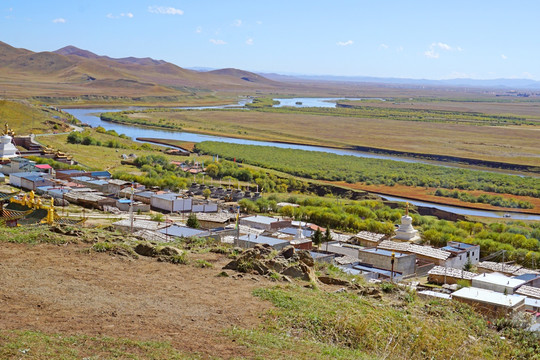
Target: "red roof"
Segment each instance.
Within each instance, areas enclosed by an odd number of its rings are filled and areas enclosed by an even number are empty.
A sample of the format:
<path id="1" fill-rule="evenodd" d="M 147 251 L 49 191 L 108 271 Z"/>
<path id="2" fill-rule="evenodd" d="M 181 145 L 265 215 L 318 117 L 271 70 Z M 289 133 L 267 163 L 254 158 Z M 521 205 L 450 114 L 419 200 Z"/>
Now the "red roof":
<path id="1" fill-rule="evenodd" d="M 36 168 L 43 169 L 52 169 L 52 167 L 48 164 L 38 164 L 40 165 L 35 165 Z"/>

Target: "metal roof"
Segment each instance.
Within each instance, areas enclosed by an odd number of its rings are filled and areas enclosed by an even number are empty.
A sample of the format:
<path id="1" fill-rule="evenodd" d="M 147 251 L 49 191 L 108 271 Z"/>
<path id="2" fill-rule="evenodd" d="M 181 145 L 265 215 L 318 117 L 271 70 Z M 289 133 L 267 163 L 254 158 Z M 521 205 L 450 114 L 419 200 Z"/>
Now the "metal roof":
<path id="1" fill-rule="evenodd" d="M 281 220 L 272 217 L 264 216 L 260 216 L 254 215 L 256 216 L 252 216 L 241 218 L 240 220 L 250 221 L 252 222 L 264 224 L 270 224 Z"/>
<path id="2" fill-rule="evenodd" d="M 264 236 L 258 235 L 260 236 L 251 236 L 250 234 L 239 237 L 239 240 L 251 242 L 255 244 L 259 243 L 264 244 L 268 244 L 272 246 L 276 245 L 285 244 L 289 244 L 289 242 L 275 238 Z"/>
<path id="3" fill-rule="evenodd" d="M 505 275 L 498 273 L 484 273 L 476 276 L 472 279 L 473 285 L 478 282 L 487 284 L 491 284 L 505 286 L 513 288 L 523 285 L 526 281 L 509 277 Z"/>
<path id="4" fill-rule="evenodd" d="M 207 231 L 204 231 L 183 226 L 171 225 L 171 226 L 157 230 L 162 233 L 170 236 L 181 237 L 194 237 L 198 236 L 201 237 L 210 235 Z"/>
<path id="5" fill-rule="evenodd" d="M 465 287 L 451 294 L 453 298 L 461 298 L 480 302 L 490 304 L 499 305 L 497 306 L 514 307 L 520 303 L 524 303 L 525 297 L 520 295 L 504 295 L 504 294 L 489 290 L 473 287 Z"/>
<path id="6" fill-rule="evenodd" d="M 402 257 L 408 255 L 408 254 L 401 253 L 399 252 L 393 251 L 377 248 L 368 248 L 366 249 L 359 249 L 360 252 L 374 253 L 385 256 L 391 256 L 393 252 L 394 253 L 396 258 L 398 257 Z"/>

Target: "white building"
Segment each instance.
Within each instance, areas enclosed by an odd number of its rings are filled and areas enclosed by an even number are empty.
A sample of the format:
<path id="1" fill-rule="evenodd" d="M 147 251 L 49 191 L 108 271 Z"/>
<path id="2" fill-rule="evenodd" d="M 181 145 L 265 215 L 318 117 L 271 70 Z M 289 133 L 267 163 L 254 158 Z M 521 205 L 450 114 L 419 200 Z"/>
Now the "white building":
<path id="1" fill-rule="evenodd" d="M 510 294 L 510 295 L 514 293 L 516 289 L 523 285 L 526 281 L 508 277 L 502 274 L 498 273 L 484 273 L 477 276 L 472 279 L 472 286 L 475 287 L 495 291 L 501 293 Z"/>

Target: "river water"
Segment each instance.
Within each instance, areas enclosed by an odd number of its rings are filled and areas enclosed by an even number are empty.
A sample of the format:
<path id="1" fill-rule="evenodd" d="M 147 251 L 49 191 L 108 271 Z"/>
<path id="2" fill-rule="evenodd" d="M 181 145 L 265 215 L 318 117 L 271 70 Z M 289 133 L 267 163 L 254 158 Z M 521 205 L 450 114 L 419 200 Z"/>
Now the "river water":
<path id="1" fill-rule="evenodd" d="M 269 146 L 294 149 L 325 152 L 340 155 L 351 155 L 360 157 L 392 160 L 413 163 L 440 164 L 424 160 L 385 155 L 374 154 L 360 151 L 336 149 L 314 146 L 269 142 L 199 134 L 179 131 L 156 129 L 132 126 L 103 121 L 99 118 L 99 114 L 105 112 L 114 112 L 143 109 L 139 107 L 110 109 L 98 108 L 79 109 L 75 108 L 63 110 L 74 116 L 82 122 L 94 127 L 101 126 L 107 130 L 114 130 L 120 134 L 124 134 L 134 139 L 140 137 L 170 139 L 191 142 L 214 141 L 238 144 Z M 504 213 L 500 212 L 477 210 L 413 200 L 390 196 L 382 196 L 390 200 L 399 201 L 407 201 L 414 205 L 433 207 L 458 214 L 480 216 L 496 218 L 502 218 Z M 275 106 L 336 107 L 335 101 L 343 98 L 293 98 L 291 99 L 273 99 L 281 103 Z M 218 109 L 236 107 L 242 107 L 251 100 L 243 99 L 236 105 L 201 107 L 182 107 L 182 109 Z M 511 218 L 521 220 L 540 220 L 539 215 L 516 214 L 512 213 Z M 347 98 L 353 100 L 359 99 Z"/>

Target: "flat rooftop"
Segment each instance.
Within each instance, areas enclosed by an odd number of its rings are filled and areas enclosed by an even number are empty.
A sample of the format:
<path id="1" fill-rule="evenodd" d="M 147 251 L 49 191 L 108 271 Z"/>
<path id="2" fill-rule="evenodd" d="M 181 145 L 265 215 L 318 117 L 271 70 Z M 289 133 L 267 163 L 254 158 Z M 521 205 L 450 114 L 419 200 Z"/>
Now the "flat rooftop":
<path id="1" fill-rule="evenodd" d="M 524 303 L 525 297 L 518 295 L 506 295 L 493 291 L 479 288 L 471 287 L 465 287 L 451 294 L 453 298 L 460 298 L 498 306 L 513 307 L 520 304 L 520 303 Z"/>
<path id="2" fill-rule="evenodd" d="M 396 258 L 407 256 L 409 254 L 406 254 L 389 250 L 382 249 L 378 248 L 369 248 L 367 249 L 359 249 L 359 252 L 363 252 L 370 253 L 378 254 L 384 256 L 389 256 L 389 257 L 394 253 Z"/>

